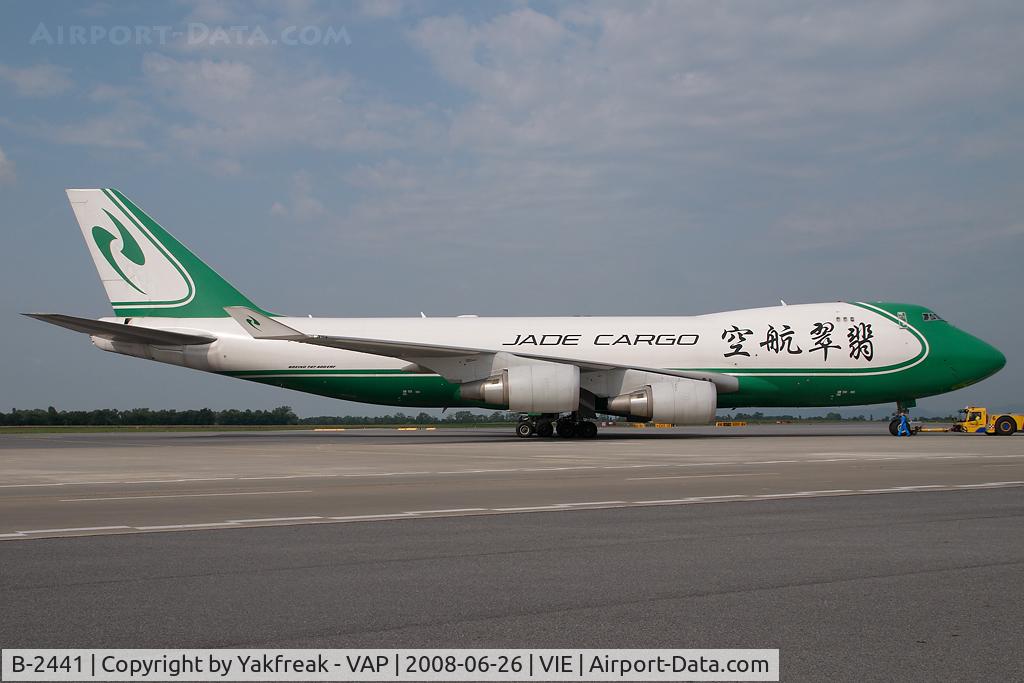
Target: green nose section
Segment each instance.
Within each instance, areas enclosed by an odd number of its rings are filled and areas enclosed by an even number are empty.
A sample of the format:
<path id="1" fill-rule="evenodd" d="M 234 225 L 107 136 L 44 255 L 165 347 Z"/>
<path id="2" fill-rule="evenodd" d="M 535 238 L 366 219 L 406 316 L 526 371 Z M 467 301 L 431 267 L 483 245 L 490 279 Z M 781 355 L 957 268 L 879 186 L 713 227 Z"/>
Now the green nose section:
<path id="1" fill-rule="evenodd" d="M 988 347 L 988 364 L 990 368 L 988 375 L 994 374 L 1003 368 L 1006 364 L 1007 360 L 1004 354 L 995 347 L 981 342 Z"/>
<path id="2" fill-rule="evenodd" d="M 947 358 L 955 374 L 967 383 L 972 383 L 980 381 L 994 374 L 1004 367 L 1006 363 L 1006 357 L 1000 350 L 978 338 L 966 333 L 962 333 L 958 337 L 955 344 L 948 351 Z"/>

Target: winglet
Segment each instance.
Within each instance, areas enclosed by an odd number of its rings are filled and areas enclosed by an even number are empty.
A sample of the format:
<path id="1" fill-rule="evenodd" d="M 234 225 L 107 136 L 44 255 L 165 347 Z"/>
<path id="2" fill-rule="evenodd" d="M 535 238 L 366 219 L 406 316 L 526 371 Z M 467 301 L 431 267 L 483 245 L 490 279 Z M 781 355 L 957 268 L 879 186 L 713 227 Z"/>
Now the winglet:
<path id="1" fill-rule="evenodd" d="M 302 333 L 263 314 L 243 306 L 232 306 L 223 308 L 249 335 L 256 339 L 277 340 L 293 340 L 297 341 L 307 339 L 309 335 Z"/>

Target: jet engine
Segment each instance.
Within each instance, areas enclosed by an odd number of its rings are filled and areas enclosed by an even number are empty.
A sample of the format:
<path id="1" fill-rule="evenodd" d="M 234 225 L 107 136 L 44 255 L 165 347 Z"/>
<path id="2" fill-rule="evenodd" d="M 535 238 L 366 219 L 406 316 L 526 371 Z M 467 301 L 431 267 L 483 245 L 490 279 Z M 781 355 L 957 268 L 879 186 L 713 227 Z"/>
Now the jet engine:
<path id="1" fill-rule="evenodd" d="M 485 379 L 460 384 L 460 397 L 464 400 L 474 400 L 498 407 L 505 407 L 512 411 L 534 413 L 556 413 L 576 411 L 579 407 L 580 387 L 580 375 L 578 366 L 540 361 L 535 363 L 503 369 L 500 374 Z"/>
<path id="2" fill-rule="evenodd" d="M 679 379 L 652 383 L 633 391 L 608 399 L 607 412 L 614 414 L 650 421 L 662 422 L 685 425 L 707 424 L 713 419 L 717 406 L 717 391 L 715 385 L 709 381 Z"/>

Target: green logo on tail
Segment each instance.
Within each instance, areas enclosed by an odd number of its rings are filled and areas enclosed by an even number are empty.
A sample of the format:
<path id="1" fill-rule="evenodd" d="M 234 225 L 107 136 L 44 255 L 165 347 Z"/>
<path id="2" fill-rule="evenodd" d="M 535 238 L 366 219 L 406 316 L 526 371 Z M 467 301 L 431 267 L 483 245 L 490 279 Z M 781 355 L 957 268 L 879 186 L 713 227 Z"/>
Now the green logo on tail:
<path id="1" fill-rule="evenodd" d="M 245 322 L 255 329 L 256 329 L 260 326 L 260 322 L 252 317 L 247 317 Z"/>
<path id="2" fill-rule="evenodd" d="M 100 252 L 108 263 L 123 280 L 138 292 L 145 294 L 145 292 L 132 282 L 117 263 L 112 253 L 112 242 L 119 236 L 122 242 L 120 252 L 123 256 L 136 265 L 141 266 L 145 264 L 145 256 L 138 243 L 121 222 L 105 209 L 104 213 L 109 217 L 118 231 L 119 235 L 114 235 L 106 229 L 100 226 L 92 226 L 92 236 Z"/>

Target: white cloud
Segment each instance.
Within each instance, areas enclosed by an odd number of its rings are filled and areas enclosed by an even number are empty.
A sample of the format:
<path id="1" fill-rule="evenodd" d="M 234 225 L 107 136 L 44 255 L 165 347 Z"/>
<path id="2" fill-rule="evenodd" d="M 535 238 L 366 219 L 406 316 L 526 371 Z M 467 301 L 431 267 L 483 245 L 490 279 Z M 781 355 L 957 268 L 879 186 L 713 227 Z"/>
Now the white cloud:
<path id="1" fill-rule="evenodd" d="M 139 128 L 136 123 L 106 115 L 93 117 L 69 124 L 46 124 L 35 129 L 38 135 L 49 140 L 74 145 L 105 147 L 119 149 L 142 149 L 146 147 L 145 141 L 137 133 Z"/>
<path id="2" fill-rule="evenodd" d="M 394 18 L 400 16 L 403 10 L 403 4 L 402 0 L 360 0 L 359 5 L 360 13 L 366 16 L 376 18 Z"/>
<path id="3" fill-rule="evenodd" d="M 15 170 L 15 165 L 12 160 L 8 159 L 3 149 L 0 147 L 0 183 L 13 183 L 16 177 Z"/>
<path id="4" fill-rule="evenodd" d="M 379 163 L 357 166 L 345 174 L 345 181 L 351 186 L 371 191 L 390 190 L 398 189 L 405 190 L 411 190 L 422 187 L 424 180 L 419 169 L 413 167 L 396 159 L 388 159 Z"/>
<path id="5" fill-rule="evenodd" d="M 311 175 L 303 170 L 292 175 L 287 201 L 275 201 L 270 208 L 271 214 L 279 217 L 294 219 L 302 221 L 310 221 L 324 216 L 326 211 L 322 202 L 313 195 L 313 185 Z"/>
<path id="6" fill-rule="evenodd" d="M 236 176 L 241 174 L 243 170 L 243 166 L 238 160 L 226 157 L 217 159 L 212 162 L 212 168 L 217 175 L 226 176 Z"/>
<path id="7" fill-rule="evenodd" d="M 425 19 L 412 31 L 412 40 L 431 60 L 441 75 L 470 95 L 470 104 L 455 113 L 451 132 L 454 143 L 499 152 L 526 146 L 533 150 L 572 149 L 628 151 L 700 147 L 717 135 L 730 140 L 796 140 L 842 132 L 852 118 L 893 115 L 905 118 L 910 112 L 1007 92 L 1024 78 L 1024 66 L 1013 22 L 1002 26 L 988 18 L 973 26 L 971 6 L 914 2 L 889 8 L 840 5 L 801 7 L 654 2 L 575 5 L 552 17 L 526 7 L 475 23 L 458 16 Z"/>
<path id="8" fill-rule="evenodd" d="M 65 92 L 71 87 L 72 83 L 69 77 L 70 68 L 44 64 L 20 68 L 0 64 L 0 79 L 11 85 L 19 96 L 28 97 L 51 97 Z"/>
<path id="9" fill-rule="evenodd" d="M 303 66 L 284 61 L 267 61 L 252 53 L 245 59 L 176 59 L 152 52 L 143 58 L 143 72 L 148 85 L 169 109 L 179 112 L 179 122 L 169 128 L 174 141 L 198 150 L 206 148 L 242 153 L 254 149 L 267 149 L 288 145 L 299 145 L 322 149 L 371 149 L 404 146 L 407 140 L 420 137 L 421 115 L 411 108 L 396 106 L 358 93 L 349 75 L 315 66 Z"/>
<path id="10" fill-rule="evenodd" d="M 141 150 L 149 147 L 150 128 L 158 123 L 158 118 L 135 94 L 131 88 L 99 84 L 91 89 L 87 97 L 90 104 L 106 108 L 100 114 L 82 114 L 81 118 L 64 123 L 39 122 L 23 127 L 28 131 L 43 139 L 73 145 Z M 86 109 L 82 107 L 72 110 L 76 112 Z"/>
<path id="11" fill-rule="evenodd" d="M 91 4 L 83 6 L 78 10 L 78 13 L 84 16 L 95 18 L 105 16 L 114 10 L 113 6 L 109 3 L 105 2 L 95 2 Z"/>

